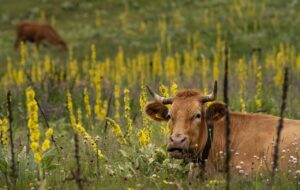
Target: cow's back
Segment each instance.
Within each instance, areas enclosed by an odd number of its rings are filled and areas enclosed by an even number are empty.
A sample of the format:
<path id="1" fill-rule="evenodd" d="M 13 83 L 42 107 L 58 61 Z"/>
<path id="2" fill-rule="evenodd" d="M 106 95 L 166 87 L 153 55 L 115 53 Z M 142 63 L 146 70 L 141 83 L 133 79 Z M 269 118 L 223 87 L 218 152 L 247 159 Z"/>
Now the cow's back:
<path id="1" fill-rule="evenodd" d="M 231 137 L 232 163 L 237 170 L 241 168 L 248 172 L 258 167 L 265 168 L 271 168 L 271 164 L 273 156 L 274 144 L 277 134 L 277 129 L 279 117 L 265 114 L 235 113 L 230 114 Z M 280 143 L 280 158 L 282 153 L 289 152 L 291 154 L 300 148 L 298 140 L 300 136 L 300 121 L 296 120 L 286 119 L 284 121 L 284 127 L 282 131 Z M 215 152 L 212 154 L 221 156 L 220 151 L 225 153 L 225 120 L 223 119 L 214 124 L 215 133 L 214 138 Z M 281 162 L 287 162 L 289 161 L 283 160 Z M 292 155 L 287 155 L 288 157 Z"/>
<path id="2" fill-rule="evenodd" d="M 43 32 L 42 26 L 38 24 L 30 22 L 24 21 L 26 22 L 21 22 L 21 23 L 17 25 L 16 30 L 18 36 L 23 39 L 33 41 L 37 36 L 41 36 Z"/>

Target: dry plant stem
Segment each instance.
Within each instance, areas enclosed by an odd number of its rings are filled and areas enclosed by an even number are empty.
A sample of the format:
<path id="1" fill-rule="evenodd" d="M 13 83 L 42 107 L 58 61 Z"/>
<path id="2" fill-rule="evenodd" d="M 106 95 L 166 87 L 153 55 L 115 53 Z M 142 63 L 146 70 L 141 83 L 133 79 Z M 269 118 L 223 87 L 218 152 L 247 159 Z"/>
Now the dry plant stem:
<path id="1" fill-rule="evenodd" d="M 224 94 L 224 100 L 226 108 L 225 122 L 226 128 L 226 144 L 225 142 L 226 148 L 225 146 L 226 150 L 225 166 L 226 180 L 226 189 L 229 190 L 230 188 L 230 177 L 231 179 L 230 170 L 230 160 L 231 156 L 230 149 L 230 117 L 228 105 L 229 105 L 228 90 L 228 48 L 226 43 L 224 52 L 225 58 L 225 67 L 224 72 L 225 70 L 224 77 L 224 82 L 223 86 Z"/>
<path id="2" fill-rule="evenodd" d="M 100 166 L 98 152 L 96 152 L 96 158 L 97 170 L 96 175 L 99 176 L 101 175 L 100 170 Z M 96 142 L 96 145 L 98 151 L 98 142 Z"/>
<path id="3" fill-rule="evenodd" d="M 82 190 L 83 189 L 83 185 L 82 182 L 83 182 L 81 178 L 81 168 L 80 163 L 79 146 L 79 142 L 77 133 L 74 133 L 75 150 L 75 156 L 74 156 L 76 161 L 76 165 L 77 167 L 76 172 L 74 176 L 75 180 L 79 190 Z"/>
<path id="4" fill-rule="evenodd" d="M 109 115 L 110 109 L 111 105 L 110 107 L 112 101 L 113 93 L 113 91 L 111 91 L 110 96 L 108 103 L 107 109 L 106 112 L 106 117 L 105 117 L 106 119 Z M 107 121 L 108 120 L 105 120 L 104 131 L 105 135 L 107 130 L 107 124 L 108 126 Z M 111 88 L 114 89 L 114 87 Z"/>
<path id="5" fill-rule="evenodd" d="M 9 185 L 8 173 L 7 170 L 8 170 L 6 167 L 4 173 L 6 185 L 8 188 L 8 190 L 9 188 L 10 190 Z"/>
<path id="6" fill-rule="evenodd" d="M 284 126 L 283 124 L 284 120 L 284 112 L 286 107 L 286 103 L 288 88 L 288 70 L 285 66 L 284 75 L 284 81 L 282 89 L 283 89 L 282 98 L 282 102 L 280 112 L 280 116 L 278 125 L 277 130 L 277 135 L 275 144 L 274 149 L 273 161 L 271 177 L 270 184 L 270 188 L 271 190 L 274 182 L 275 174 L 275 173 L 278 166 L 278 156 L 280 139 L 282 130 Z"/>
<path id="7" fill-rule="evenodd" d="M 49 127 L 50 129 L 50 126 L 47 119 L 45 114 L 39 102 L 35 96 L 35 100 L 37 103 L 39 110 L 40 111 L 43 118 L 48 129 Z M 51 140 L 55 146 L 58 153 L 59 153 L 59 149 L 57 145 L 53 135 L 52 134 Z"/>
<path id="8" fill-rule="evenodd" d="M 13 121 L 11 105 L 11 93 L 12 92 L 8 91 L 7 96 L 8 111 L 9 129 L 10 146 L 11 148 L 11 167 L 13 182 L 13 189 L 15 190 L 16 188 L 16 181 L 17 177 L 15 161 L 14 144 L 13 138 L 12 121 Z"/>

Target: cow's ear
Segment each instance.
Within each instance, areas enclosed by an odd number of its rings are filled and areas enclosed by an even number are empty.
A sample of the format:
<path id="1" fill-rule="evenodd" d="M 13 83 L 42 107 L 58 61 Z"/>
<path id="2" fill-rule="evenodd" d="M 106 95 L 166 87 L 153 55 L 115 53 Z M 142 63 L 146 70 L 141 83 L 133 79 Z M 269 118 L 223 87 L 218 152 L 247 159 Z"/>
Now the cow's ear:
<path id="1" fill-rule="evenodd" d="M 157 121 L 167 121 L 168 119 L 168 107 L 167 107 L 163 104 L 162 103 L 153 101 L 153 102 L 148 103 L 144 108 L 145 111 L 148 116 Z"/>
<path id="2" fill-rule="evenodd" d="M 213 122 L 217 121 L 225 116 L 226 112 L 226 109 L 225 104 L 219 102 L 215 102 L 211 104 L 210 104 L 206 110 L 206 120 L 209 122 Z"/>

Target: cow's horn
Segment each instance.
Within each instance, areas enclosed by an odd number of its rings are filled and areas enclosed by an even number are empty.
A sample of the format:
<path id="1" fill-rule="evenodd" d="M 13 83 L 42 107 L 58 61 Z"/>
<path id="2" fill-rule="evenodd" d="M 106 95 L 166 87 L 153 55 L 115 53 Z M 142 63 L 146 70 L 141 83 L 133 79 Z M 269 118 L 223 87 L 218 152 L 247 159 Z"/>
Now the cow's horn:
<path id="1" fill-rule="evenodd" d="M 201 101 L 202 102 L 204 103 L 207 102 L 216 100 L 217 96 L 217 80 L 215 80 L 214 85 L 213 93 L 210 94 L 205 96 L 202 96 Z"/>
<path id="2" fill-rule="evenodd" d="M 173 103 L 173 99 L 175 98 L 170 97 L 168 98 L 160 96 L 153 91 L 147 84 L 146 86 L 150 94 L 154 99 L 155 101 L 160 102 L 164 104 L 171 104 Z"/>

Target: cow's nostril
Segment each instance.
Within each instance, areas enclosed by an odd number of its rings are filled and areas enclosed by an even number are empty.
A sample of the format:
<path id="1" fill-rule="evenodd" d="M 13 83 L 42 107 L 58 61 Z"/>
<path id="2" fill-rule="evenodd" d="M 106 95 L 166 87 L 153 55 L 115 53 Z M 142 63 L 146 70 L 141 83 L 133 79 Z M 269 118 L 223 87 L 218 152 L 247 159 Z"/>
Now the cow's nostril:
<path id="1" fill-rule="evenodd" d="M 176 134 L 169 137 L 169 143 L 176 145 L 181 145 L 185 143 L 188 139 L 187 140 L 187 136 L 180 134 Z"/>

